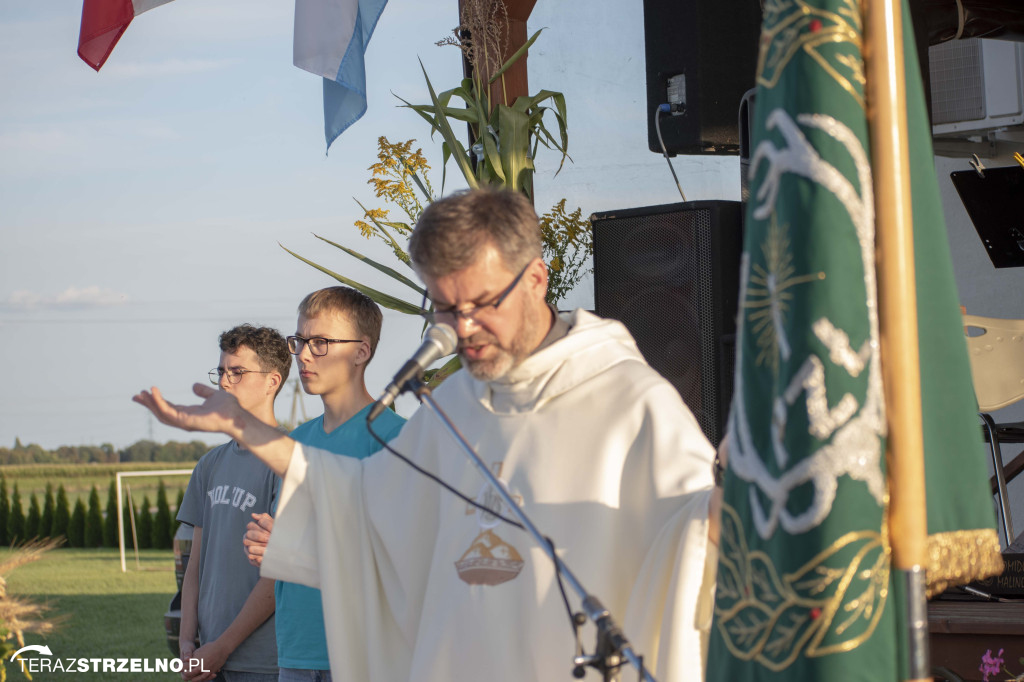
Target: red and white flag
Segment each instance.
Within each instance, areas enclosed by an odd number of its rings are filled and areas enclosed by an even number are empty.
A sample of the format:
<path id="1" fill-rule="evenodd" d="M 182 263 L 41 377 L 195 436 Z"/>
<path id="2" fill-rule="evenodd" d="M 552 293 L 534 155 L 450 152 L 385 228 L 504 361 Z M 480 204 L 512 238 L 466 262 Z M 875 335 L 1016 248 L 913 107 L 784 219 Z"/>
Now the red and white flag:
<path id="1" fill-rule="evenodd" d="M 84 0 L 78 48 L 78 54 L 84 61 L 97 71 L 102 67 L 120 38 L 134 17 L 148 10 L 171 1 L 172 0 Z"/>

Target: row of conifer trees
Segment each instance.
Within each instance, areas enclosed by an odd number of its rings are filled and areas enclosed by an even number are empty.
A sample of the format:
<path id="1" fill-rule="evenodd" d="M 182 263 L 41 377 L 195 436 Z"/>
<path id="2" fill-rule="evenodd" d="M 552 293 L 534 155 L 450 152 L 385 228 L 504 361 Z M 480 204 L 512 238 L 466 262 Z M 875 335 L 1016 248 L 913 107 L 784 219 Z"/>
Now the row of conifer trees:
<path id="1" fill-rule="evenodd" d="M 100 496 L 96 486 L 92 486 L 87 505 L 80 499 L 71 507 L 63 484 L 59 484 L 55 492 L 52 483 L 47 483 L 42 503 L 34 492 L 29 496 L 27 513 L 16 481 L 9 495 L 6 477 L 0 472 L 0 546 L 6 546 L 35 538 L 54 537 L 66 537 L 64 547 L 93 548 L 118 546 L 117 502 L 115 480 L 110 480 L 105 511 L 101 510 Z M 140 506 L 134 509 L 134 536 L 140 549 L 171 549 L 176 526 L 163 480 L 159 480 L 155 507 L 145 495 Z M 132 508 L 125 501 L 123 523 L 126 547 L 133 546 Z M 175 510 L 181 505 L 183 491 L 179 489 Z"/>

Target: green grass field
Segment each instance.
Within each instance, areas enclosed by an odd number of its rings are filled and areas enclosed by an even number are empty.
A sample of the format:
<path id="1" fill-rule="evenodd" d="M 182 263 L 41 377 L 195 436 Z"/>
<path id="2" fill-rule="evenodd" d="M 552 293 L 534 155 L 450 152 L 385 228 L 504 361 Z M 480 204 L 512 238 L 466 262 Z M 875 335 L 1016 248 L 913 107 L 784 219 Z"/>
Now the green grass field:
<path id="1" fill-rule="evenodd" d="M 118 549 L 87 550 L 73 549 L 57 549 L 47 553 L 38 561 L 19 567 L 7 576 L 9 594 L 49 605 L 48 615 L 67 618 L 58 631 L 44 638 L 28 634 L 26 644 L 48 644 L 54 658 L 121 658 L 166 659 L 171 657 L 166 638 L 163 617 L 177 589 L 172 550 L 143 550 L 137 568 L 132 552 L 128 554 L 128 573 L 121 573 Z M 72 679 L 61 673 L 35 673 L 33 680 L 67 679 L 88 682 L 112 679 L 127 682 L 154 680 L 181 680 L 175 673 L 90 673 L 75 673 Z M 8 663 L 8 681 L 23 679 L 17 664 Z M 9 550 L 1 550 L 0 557 L 6 556 Z"/>
<path id="2" fill-rule="evenodd" d="M 163 618 L 177 589 L 172 550 L 141 550 L 137 564 L 130 545 L 127 556 L 128 573 L 121 573 L 118 549 L 59 549 L 48 552 L 40 560 L 17 568 L 6 576 L 9 594 L 48 605 L 48 615 L 64 620 L 58 631 L 46 637 L 26 635 L 26 644 L 47 644 L 54 658 L 129 658 L 150 660 L 171 658 Z M 92 485 L 96 486 L 105 513 L 108 488 L 117 471 L 182 470 L 189 474 L 195 463 L 138 462 L 115 465 L 25 465 L 0 467 L 7 481 L 8 494 L 12 494 L 14 481 L 18 483 L 23 508 L 27 515 L 30 495 L 34 491 L 42 504 L 46 484 L 64 485 L 72 507 L 78 498 L 87 504 Z M 137 508 L 145 495 L 155 505 L 158 482 L 163 479 L 172 511 L 178 492 L 188 484 L 187 474 L 159 477 L 130 477 L 123 479 Z M 126 682 L 157 680 L 181 680 L 176 673 L 145 673 L 75 672 L 73 679 L 85 682 L 114 679 Z M 33 680 L 67 679 L 63 673 L 36 672 Z M 8 680 L 24 679 L 17 664 L 7 663 Z M 0 548 L 0 559 L 11 551 Z"/>

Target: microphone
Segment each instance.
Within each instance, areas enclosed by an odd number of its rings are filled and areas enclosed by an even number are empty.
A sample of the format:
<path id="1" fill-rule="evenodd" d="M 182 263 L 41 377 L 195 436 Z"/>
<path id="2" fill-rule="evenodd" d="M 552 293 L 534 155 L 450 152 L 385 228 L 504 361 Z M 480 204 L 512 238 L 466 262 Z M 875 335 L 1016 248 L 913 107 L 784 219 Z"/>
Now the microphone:
<path id="1" fill-rule="evenodd" d="M 403 390 L 406 383 L 415 378 L 420 377 L 425 370 L 431 364 L 440 358 L 450 354 L 456 349 L 458 341 L 455 330 L 451 326 L 444 324 L 435 324 L 428 328 L 423 342 L 418 350 L 402 367 L 394 376 L 393 380 L 385 389 L 368 414 L 367 421 L 371 422 L 385 409 L 390 406 Z"/>

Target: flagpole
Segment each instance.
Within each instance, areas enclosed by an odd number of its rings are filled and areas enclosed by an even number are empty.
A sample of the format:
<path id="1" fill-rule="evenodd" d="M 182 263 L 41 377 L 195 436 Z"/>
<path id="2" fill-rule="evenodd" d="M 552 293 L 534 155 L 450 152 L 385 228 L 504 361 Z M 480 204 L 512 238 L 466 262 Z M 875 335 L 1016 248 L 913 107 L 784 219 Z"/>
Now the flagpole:
<path id="1" fill-rule="evenodd" d="M 900 0 L 867 0 L 867 39 L 864 51 L 868 92 L 868 118 L 873 164 L 883 376 L 886 393 L 888 433 L 887 459 L 890 484 L 889 529 L 893 566 L 905 583 L 909 670 L 908 681 L 929 679 L 929 663 L 925 579 L 927 531 L 924 458 L 911 193 L 902 21 Z"/>

